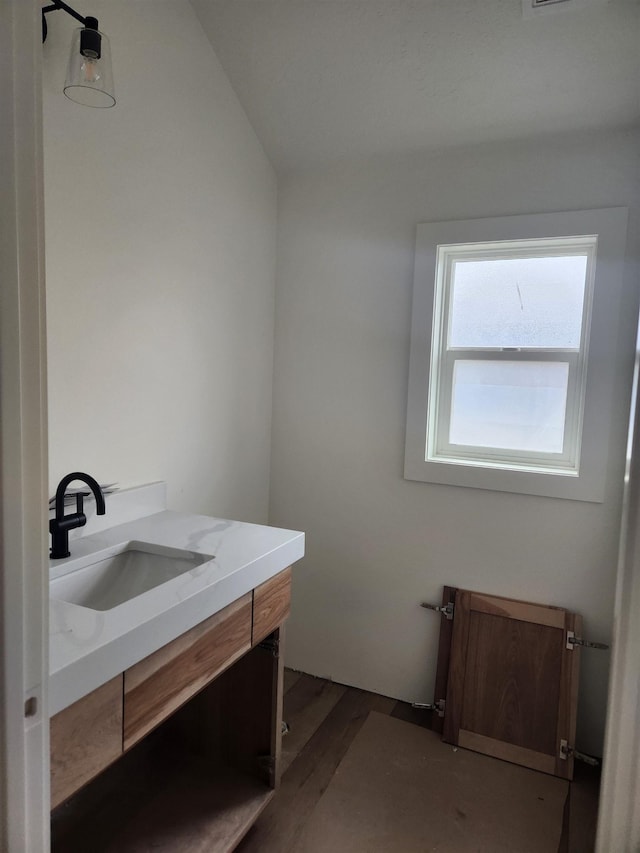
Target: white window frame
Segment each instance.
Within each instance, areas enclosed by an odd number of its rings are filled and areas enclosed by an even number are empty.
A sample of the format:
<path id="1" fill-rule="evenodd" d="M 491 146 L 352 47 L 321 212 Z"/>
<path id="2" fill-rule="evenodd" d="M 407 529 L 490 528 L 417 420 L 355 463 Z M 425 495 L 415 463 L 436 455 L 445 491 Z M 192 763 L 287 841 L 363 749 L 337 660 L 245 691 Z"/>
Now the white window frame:
<path id="1" fill-rule="evenodd" d="M 603 501 L 611 417 L 611 395 L 615 377 L 615 350 L 621 305 L 627 218 L 626 207 L 594 210 L 422 224 L 418 226 L 414 286 L 404 475 L 406 479 L 519 493 L 598 502 Z M 494 249 L 497 257 L 506 257 L 505 243 L 519 258 L 527 248 L 540 255 L 575 254 L 579 245 L 589 254 L 580 351 L 526 349 L 515 351 L 492 349 L 463 350 L 465 357 L 515 361 L 567 360 L 570 365 L 564 453 L 560 454 L 518 453 L 448 445 L 441 439 L 448 431 L 452 363 L 461 350 L 447 350 L 450 292 L 447 264 L 458 257 L 473 258 L 474 244 L 483 244 L 477 247 L 484 258 Z"/>
<path id="2" fill-rule="evenodd" d="M 439 245 L 437 249 L 435 293 L 427 424 L 427 460 L 482 465 L 488 464 L 518 470 L 560 470 L 569 475 L 577 476 L 586 382 L 586 370 L 597 242 L 597 234 L 577 237 L 514 241 L 500 243 Z M 578 254 L 585 255 L 587 259 L 580 342 L 578 348 L 524 347 L 456 347 L 449 344 L 452 319 L 452 296 L 455 264 L 459 261 L 498 259 L 573 256 Z M 563 453 L 548 453 L 452 444 L 448 441 L 454 369 L 457 360 L 476 360 L 524 363 L 548 361 L 568 364 L 568 379 L 563 448 Z"/>

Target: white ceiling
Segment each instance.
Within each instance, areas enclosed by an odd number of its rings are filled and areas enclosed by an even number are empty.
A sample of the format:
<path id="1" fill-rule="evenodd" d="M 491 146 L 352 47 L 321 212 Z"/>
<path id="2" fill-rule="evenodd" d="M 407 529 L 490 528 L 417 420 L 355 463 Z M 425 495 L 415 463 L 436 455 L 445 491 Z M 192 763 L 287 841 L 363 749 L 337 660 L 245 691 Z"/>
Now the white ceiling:
<path id="1" fill-rule="evenodd" d="M 586 8 L 570 8 L 555 14 L 545 11 L 525 20 L 520 0 L 191 0 L 215 51 L 270 158 L 279 173 L 347 157 L 408 152 L 570 131 L 637 125 L 640 120 L 640 4 L 635 0 L 603 0 Z"/>

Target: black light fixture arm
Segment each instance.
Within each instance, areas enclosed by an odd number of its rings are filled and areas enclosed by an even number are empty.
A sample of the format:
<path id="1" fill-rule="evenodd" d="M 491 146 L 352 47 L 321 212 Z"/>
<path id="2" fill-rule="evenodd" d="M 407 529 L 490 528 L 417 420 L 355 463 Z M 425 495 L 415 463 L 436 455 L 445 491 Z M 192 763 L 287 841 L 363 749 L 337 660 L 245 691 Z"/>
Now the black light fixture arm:
<path id="1" fill-rule="evenodd" d="M 98 20 L 94 17 L 89 16 L 85 17 L 61 0 L 52 0 L 51 4 L 42 8 L 42 33 L 43 31 L 42 41 L 45 42 L 47 35 L 47 27 L 45 15 L 50 12 L 58 10 L 64 11 L 82 24 L 86 29 L 98 30 Z"/>
<path id="2" fill-rule="evenodd" d="M 80 23 L 85 24 L 85 18 L 61 0 L 52 0 L 51 5 L 42 8 L 42 12 L 46 13 L 60 9 L 66 12 L 80 22 Z"/>

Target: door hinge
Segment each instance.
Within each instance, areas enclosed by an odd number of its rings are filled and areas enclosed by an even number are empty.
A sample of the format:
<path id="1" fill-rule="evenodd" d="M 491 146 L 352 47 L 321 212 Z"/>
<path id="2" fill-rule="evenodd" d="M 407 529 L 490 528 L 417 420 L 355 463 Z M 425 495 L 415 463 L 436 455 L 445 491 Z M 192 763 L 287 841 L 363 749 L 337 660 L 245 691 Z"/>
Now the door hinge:
<path id="1" fill-rule="evenodd" d="M 444 606 L 429 604 L 431 603 L 421 602 L 421 607 L 432 610 L 439 613 L 449 620 L 453 620 L 454 616 L 454 602 L 449 602 Z"/>
<path id="2" fill-rule="evenodd" d="M 567 631 L 566 648 L 572 651 L 576 646 L 604 650 L 608 650 L 609 646 L 603 643 L 591 642 L 575 636 L 574 631 Z"/>
<path id="3" fill-rule="evenodd" d="M 437 712 L 439 717 L 444 717 L 445 713 L 446 703 L 445 699 L 441 699 L 432 704 L 426 703 L 412 703 L 412 708 L 420 710 L 429 710 Z"/>
<path id="4" fill-rule="evenodd" d="M 569 746 L 567 739 L 561 739 L 560 743 L 559 754 L 560 759 L 566 760 L 570 757 L 596 767 L 600 766 L 600 761 L 596 758 L 587 754 L 582 753 Z"/>
<path id="5" fill-rule="evenodd" d="M 279 658 L 279 639 L 278 639 L 269 635 L 266 639 L 259 643 L 259 648 L 271 652 L 274 658 Z"/>

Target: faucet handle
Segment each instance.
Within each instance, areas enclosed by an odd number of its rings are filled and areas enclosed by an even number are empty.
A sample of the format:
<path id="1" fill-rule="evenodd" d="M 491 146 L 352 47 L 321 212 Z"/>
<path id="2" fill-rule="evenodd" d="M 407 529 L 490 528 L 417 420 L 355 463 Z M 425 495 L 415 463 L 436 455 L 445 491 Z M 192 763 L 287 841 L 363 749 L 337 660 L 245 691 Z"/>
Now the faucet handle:
<path id="1" fill-rule="evenodd" d="M 73 503 L 75 498 L 76 510 L 76 514 L 82 514 L 84 510 L 83 507 L 83 502 L 84 498 L 90 496 L 91 492 L 83 490 L 78 490 L 66 494 L 64 498 L 64 505 L 65 507 Z"/>
<path id="2" fill-rule="evenodd" d="M 79 515 L 83 514 L 83 500 L 85 496 L 88 496 L 88 492 L 78 491 L 75 496 L 76 498 L 76 513 Z"/>

